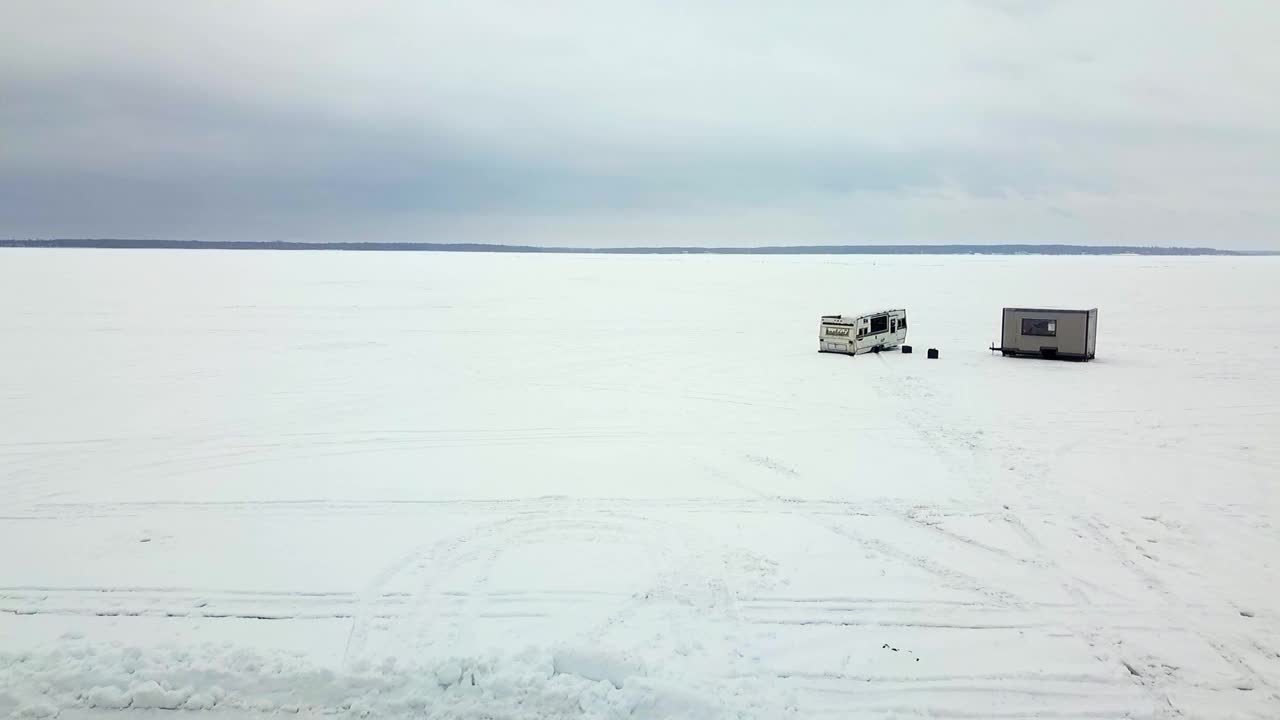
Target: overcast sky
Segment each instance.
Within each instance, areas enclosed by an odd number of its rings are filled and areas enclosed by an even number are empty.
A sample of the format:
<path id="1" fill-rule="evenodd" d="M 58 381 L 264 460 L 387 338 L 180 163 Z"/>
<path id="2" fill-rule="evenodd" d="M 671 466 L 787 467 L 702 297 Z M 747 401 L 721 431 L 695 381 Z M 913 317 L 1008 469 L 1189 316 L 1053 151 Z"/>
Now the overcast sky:
<path id="1" fill-rule="evenodd" d="M 1249 249 L 1280 248 L 1280 3 L 1273 0 L 1186 1 L 924 0 L 805 2 L 505 2 L 489 0 L 358 2 L 0 0 L 0 237 L 123 237 L 230 240 L 503 242 L 584 246 L 1042 242 L 1196 245 Z"/>

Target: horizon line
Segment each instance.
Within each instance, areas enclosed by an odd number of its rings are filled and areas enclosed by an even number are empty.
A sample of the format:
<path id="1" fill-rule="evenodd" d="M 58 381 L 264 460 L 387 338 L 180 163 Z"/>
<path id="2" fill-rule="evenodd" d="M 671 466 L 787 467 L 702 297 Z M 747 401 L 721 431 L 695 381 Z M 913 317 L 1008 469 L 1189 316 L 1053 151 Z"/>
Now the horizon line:
<path id="1" fill-rule="evenodd" d="M 170 240 L 119 238 L 75 238 L 21 239 L 0 239 L 0 247 L 107 249 L 216 249 L 239 250 L 311 250 L 379 252 L 472 252 L 550 254 L 673 254 L 780 255 L 831 254 L 845 255 L 906 254 L 929 255 L 981 254 L 996 255 L 1037 254 L 1062 255 L 1149 255 L 1164 256 L 1187 255 L 1247 256 L 1280 255 L 1280 250 L 1233 250 L 1205 247 L 1118 245 L 1089 245 L 1065 243 L 973 244 L 780 245 L 718 247 L 690 245 L 599 247 L 568 247 L 465 242 L 461 243 L 361 241 L 312 242 L 304 241 L 236 241 Z"/>

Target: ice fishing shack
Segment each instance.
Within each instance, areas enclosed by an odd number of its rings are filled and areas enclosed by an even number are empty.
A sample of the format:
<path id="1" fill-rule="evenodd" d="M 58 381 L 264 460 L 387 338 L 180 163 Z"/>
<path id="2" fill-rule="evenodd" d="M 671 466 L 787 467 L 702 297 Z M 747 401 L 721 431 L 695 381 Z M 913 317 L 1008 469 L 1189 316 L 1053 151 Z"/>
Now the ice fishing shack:
<path id="1" fill-rule="evenodd" d="M 1004 356 L 1035 356 L 1051 359 L 1062 359 L 1086 361 L 1095 358 L 1097 322 L 1098 309 L 1078 310 L 1031 308 L 1004 308 L 1002 318 L 1002 333 L 999 349 Z"/>

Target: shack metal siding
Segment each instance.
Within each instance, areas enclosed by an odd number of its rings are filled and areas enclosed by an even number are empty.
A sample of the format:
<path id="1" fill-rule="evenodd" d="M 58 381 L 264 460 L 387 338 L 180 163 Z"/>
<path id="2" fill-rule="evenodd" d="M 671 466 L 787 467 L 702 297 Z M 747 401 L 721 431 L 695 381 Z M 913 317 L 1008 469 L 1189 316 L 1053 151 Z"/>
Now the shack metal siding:
<path id="1" fill-rule="evenodd" d="M 1004 308 L 1005 311 L 1036 313 L 1074 314 L 1087 314 L 1095 311 L 1091 310 L 1074 310 L 1045 308 Z"/>
<path id="2" fill-rule="evenodd" d="M 1097 329 L 1097 309 L 1089 310 L 1089 321 L 1087 341 L 1087 357 L 1091 359 L 1095 357 Z"/>
<path id="3" fill-rule="evenodd" d="M 1087 353 L 1090 312 L 1086 311 L 1068 311 L 1041 309 L 1005 308 L 1003 316 L 1002 339 L 1002 348 L 1013 350 L 1022 353 L 1038 354 L 1042 348 L 1056 348 L 1060 353 L 1083 356 Z M 1051 319 L 1056 321 L 1056 336 L 1052 337 L 1023 335 L 1021 329 L 1022 319 Z"/>

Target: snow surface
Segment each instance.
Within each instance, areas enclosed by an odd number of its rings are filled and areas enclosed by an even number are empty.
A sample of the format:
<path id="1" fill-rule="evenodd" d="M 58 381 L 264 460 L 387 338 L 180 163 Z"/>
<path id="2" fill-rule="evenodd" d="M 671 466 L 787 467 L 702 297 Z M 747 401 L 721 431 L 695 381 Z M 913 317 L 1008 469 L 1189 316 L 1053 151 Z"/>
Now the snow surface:
<path id="1" fill-rule="evenodd" d="M 480 718 L 1280 717 L 1280 537 L 1276 524 L 1280 455 L 1280 258 L 570 256 L 192 251 L 3 250 L 0 265 L 0 717 L 160 717 L 209 711 L 222 718 L 303 715 Z M 1100 307 L 1097 361 L 1075 364 L 992 356 L 1003 306 Z M 915 354 L 819 355 L 812 338 L 822 312 L 855 303 L 908 308 Z"/>

